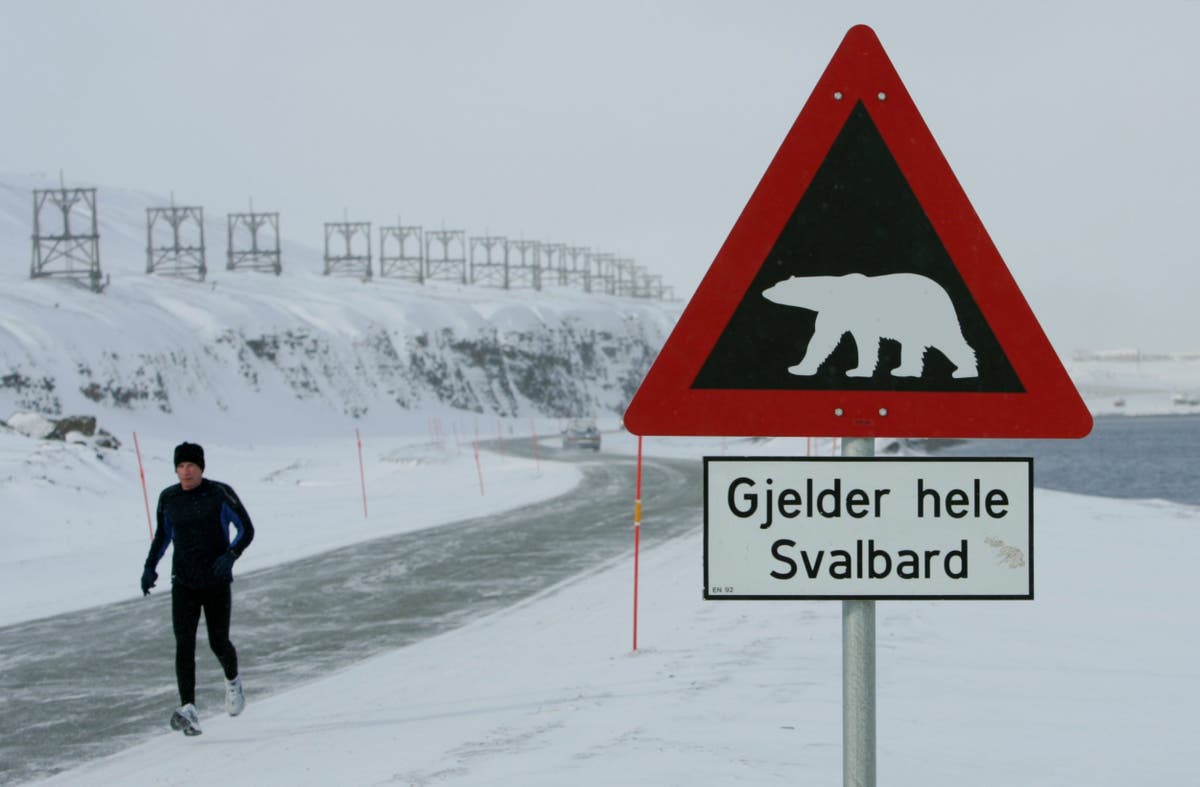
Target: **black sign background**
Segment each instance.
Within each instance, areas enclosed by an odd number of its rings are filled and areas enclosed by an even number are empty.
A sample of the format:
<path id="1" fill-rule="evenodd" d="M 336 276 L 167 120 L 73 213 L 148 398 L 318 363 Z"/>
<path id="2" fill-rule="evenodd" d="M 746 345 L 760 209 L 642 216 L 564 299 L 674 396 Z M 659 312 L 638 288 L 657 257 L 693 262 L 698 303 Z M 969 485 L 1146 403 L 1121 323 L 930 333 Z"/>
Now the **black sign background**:
<path id="1" fill-rule="evenodd" d="M 862 103 L 858 102 L 736 310 L 693 383 L 693 389 L 751 389 L 1021 392 L 1025 390 Z M 879 345 L 879 362 L 872 377 L 846 377 L 845 372 L 858 366 L 858 349 L 848 333 L 813 376 L 795 376 L 786 369 L 803 358 L 815 326 L 815 311 L 773 303 L 762 296 L 764 290 L 791 276 L 838 276 L 851 273 L 873 276 L 895 273 L 916 273 L 932 279 L 944 289 L 954 305 L 965 339 L 977 353 L 978 377 L 953 379 L 954 366 L 936 348 L 927 350 L 922 377 L 893 377 L 890 372 L 900 364 L 900 343 L 886 338 Z"/>

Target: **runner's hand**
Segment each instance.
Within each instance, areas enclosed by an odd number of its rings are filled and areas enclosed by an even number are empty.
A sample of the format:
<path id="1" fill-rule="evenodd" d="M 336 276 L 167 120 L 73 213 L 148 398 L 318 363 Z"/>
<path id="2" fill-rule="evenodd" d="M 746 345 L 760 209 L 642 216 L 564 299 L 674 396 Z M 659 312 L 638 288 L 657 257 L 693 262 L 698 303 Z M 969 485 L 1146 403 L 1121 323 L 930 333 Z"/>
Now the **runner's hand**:
<path id="1" fill-rule="evenodd" d="M 234 562 L 236 558 L 232 551 L 228 551 L 216 559 L 213 568 L 213 574 L 219 579 L 226 581 L 232 581 L 232 570 Z"/>

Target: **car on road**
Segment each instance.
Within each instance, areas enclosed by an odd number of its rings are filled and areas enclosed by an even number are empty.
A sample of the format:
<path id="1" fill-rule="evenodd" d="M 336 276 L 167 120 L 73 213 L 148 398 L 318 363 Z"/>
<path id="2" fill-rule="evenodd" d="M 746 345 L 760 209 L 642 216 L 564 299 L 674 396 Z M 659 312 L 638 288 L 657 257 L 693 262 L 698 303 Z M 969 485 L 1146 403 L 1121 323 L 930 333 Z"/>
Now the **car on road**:
<path id="1" fill-rule="evenodd" d="M 588 449 L 599 451 L 601 443 L 601 435 L 594 419 L 586 418 L 576 418 L 568 421 L 562 432 L 562 448 L 566 450 L 577 449 L 581 450 Z"/>

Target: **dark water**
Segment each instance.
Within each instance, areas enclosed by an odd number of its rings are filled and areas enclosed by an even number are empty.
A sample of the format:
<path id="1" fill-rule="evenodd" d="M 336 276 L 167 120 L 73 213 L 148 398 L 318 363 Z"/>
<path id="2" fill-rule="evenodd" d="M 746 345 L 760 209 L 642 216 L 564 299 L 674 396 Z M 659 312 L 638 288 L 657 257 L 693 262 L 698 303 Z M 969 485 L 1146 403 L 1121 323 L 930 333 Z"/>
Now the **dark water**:
<path id="1" fill-rule="evenodd" d="M 1152 498 L 1200 506 L 1200 416 L 1157 416 L 1131 417 L 1097 417 L 1092 434 L 1080 440 L 976 440 L 931 451 L 934 456 L 1034 456 L 1034 482 L 1039 487 L 1098 496 L 1145 499 Z"/>

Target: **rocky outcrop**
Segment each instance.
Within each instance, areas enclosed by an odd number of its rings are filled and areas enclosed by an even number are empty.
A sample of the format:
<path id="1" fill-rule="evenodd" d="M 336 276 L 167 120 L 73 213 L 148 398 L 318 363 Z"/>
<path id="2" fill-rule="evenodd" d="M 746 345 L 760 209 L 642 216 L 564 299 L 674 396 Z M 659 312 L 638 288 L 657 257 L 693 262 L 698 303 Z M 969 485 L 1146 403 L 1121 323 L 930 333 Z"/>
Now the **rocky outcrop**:
<path id="1" fill-rule="evenodd" d="M 436 405 L 501 416 L 538 415 L 556 417 L 621 413 L 665 338 L 656 322 L 636 319 L 613 320 L 598 328 L 576 318 L 541 324 L 501 330 L 488 324 L 467 332 L 446 328 L 406 331 L 374 325 L 351 337 L 300 324 L 269 333 L 230 327 L 210 339 L 167 351 L 138 350 L 100 351 L 93 357 L 76 358 L 55 376 L 44 367 L 31 365 L 12 368 L 0 380 L 0 405 L 57 416 L 67 407 L 77 407 L 80 397 L 102 408 L 179 414 L 192 402 L 214 403 L 222 410 L 246 394 L 277 402 L 280 396 L 316 402 L 354 418 L 395 408 L 410 410 Z"/>
<path id="2" fill-rule="evenodd" d="M 75 415 L 55 419 L 36 412 L 22 412 L 13 413 L 6 421 L 0 421 L 0 425 L 26 436 L 40 439 L 87 443 L 99 448 L 116 449 L 120 447 L 120 441 L 106 430 L 97 428 L 97 420 L 95 416 L 87 415 Z"/>

